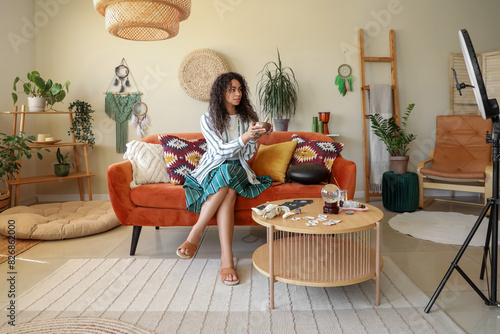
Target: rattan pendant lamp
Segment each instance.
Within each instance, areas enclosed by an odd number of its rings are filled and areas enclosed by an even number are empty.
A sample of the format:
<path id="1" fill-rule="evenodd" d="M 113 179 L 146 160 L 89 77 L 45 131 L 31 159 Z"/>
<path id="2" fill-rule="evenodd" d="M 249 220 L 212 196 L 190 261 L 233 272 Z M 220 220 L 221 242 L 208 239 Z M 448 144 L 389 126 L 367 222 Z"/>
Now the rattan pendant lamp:
<path id="1" fill-rule="evenodd" d="M 179 33 L 179 22 L 188 18 L 190 14 L 191 0 L 94 0 L 94 6 L 97 11 L 105 17 L 105 26 L 109 33 L 115 36 L 129 40 L 146 41 L 162 40 L 174 37 Z"/>

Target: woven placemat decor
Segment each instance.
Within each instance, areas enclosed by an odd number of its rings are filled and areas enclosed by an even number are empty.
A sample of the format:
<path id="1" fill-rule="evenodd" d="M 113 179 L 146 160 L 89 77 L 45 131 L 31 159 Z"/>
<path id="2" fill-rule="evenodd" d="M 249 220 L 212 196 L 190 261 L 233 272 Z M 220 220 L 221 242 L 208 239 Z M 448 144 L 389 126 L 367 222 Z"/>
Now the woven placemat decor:
<path id="1" fill-rule="evenodd" d="M 15 239 L 15 257 L 19 257 L 17 256 L 38 244 L 42 243 L 42 240 L 33 240 Z M 0 264 L 8 260 L 12 248 L 9 249 L 9 245 L 13 246 L 9 242 L 10 240 L 6 237 L 0 234 Z"/>
<path id="2" fill-rule="evenodd" d="M 211 88 L 216 78 L 221 74 L 229 72 L 230 70 L 229 66 L 221 54 L 211 49 L 198 49 L 187 54 L 182 61 L 179 70 L 179 80 L 182 88 L 188 96 L 200 101 L 209 101 Z"/>

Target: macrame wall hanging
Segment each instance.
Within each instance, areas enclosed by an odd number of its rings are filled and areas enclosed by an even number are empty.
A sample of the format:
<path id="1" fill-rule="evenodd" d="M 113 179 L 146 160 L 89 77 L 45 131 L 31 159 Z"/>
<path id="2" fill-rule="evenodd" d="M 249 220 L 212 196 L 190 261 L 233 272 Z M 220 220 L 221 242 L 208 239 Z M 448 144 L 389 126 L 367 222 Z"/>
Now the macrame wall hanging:
<path id="1" fill-rule="evenodd" d="M 105 103 L 105 112 L 110 118 L 116 121 L 116 153 L 124 153 L 126 150 L 126 144 L 128 140 L 128 121 L 130 120 L 138 126 L 137 134 L 143 138 L 147 126 L 149 122 L 147 118 L 147 106 L 145 112 L 140 112 L 145 105 L 141 100 L 142 93 L 138 91 L 138 87 L 124 58 L 122 59 L 121 64 L 115 68 L 115 74 L 108 87 L 106 92 Z M 133 111 L 138 102 L 142 105 L 138 108 L 139 113 Z"/>

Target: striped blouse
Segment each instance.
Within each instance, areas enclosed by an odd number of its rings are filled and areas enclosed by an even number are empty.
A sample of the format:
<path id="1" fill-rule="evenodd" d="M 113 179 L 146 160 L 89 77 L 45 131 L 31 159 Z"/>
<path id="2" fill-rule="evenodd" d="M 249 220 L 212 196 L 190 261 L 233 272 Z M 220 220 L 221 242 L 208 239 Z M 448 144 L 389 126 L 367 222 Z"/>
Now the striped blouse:
<path id="1" fill-rule="evenodd" d="M 244 144 L 240 136 L 245 133 L 250 125 L 250 122 L 243 122 L 238 118 L 238 132 L 239 136 L 236 140 L 229 141 L 227 131 L 221 134 L 213 125 L 208 112 L 200 118 L 201 131 L 207 142 L 207 151 L 203 155 L 197 167 L 190 174 L 201 184 L 208 173 L 223 163 L 228 159 L 236 156 L 247 173 L 248 181 L 253 184 L 260 184 L 255 174 L 247 162 L 254 154 L 257 148 L 257 140 L 253 139 Z"/>

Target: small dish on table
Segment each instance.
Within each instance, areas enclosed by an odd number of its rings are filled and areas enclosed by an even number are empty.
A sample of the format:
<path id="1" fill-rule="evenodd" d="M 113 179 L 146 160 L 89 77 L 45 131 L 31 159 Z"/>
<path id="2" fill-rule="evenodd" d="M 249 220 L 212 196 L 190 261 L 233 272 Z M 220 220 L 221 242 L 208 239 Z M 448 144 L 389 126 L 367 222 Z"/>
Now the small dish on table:
<path id="1" fill-rule="evenodd" d="M 368 209 L 368 207 L 366 206 L 362 208 L 360 208 L 340 207 L 338 208 L 342 211 L 356 211 L 354 212 L 361 211 L 367 211 Z"/>

